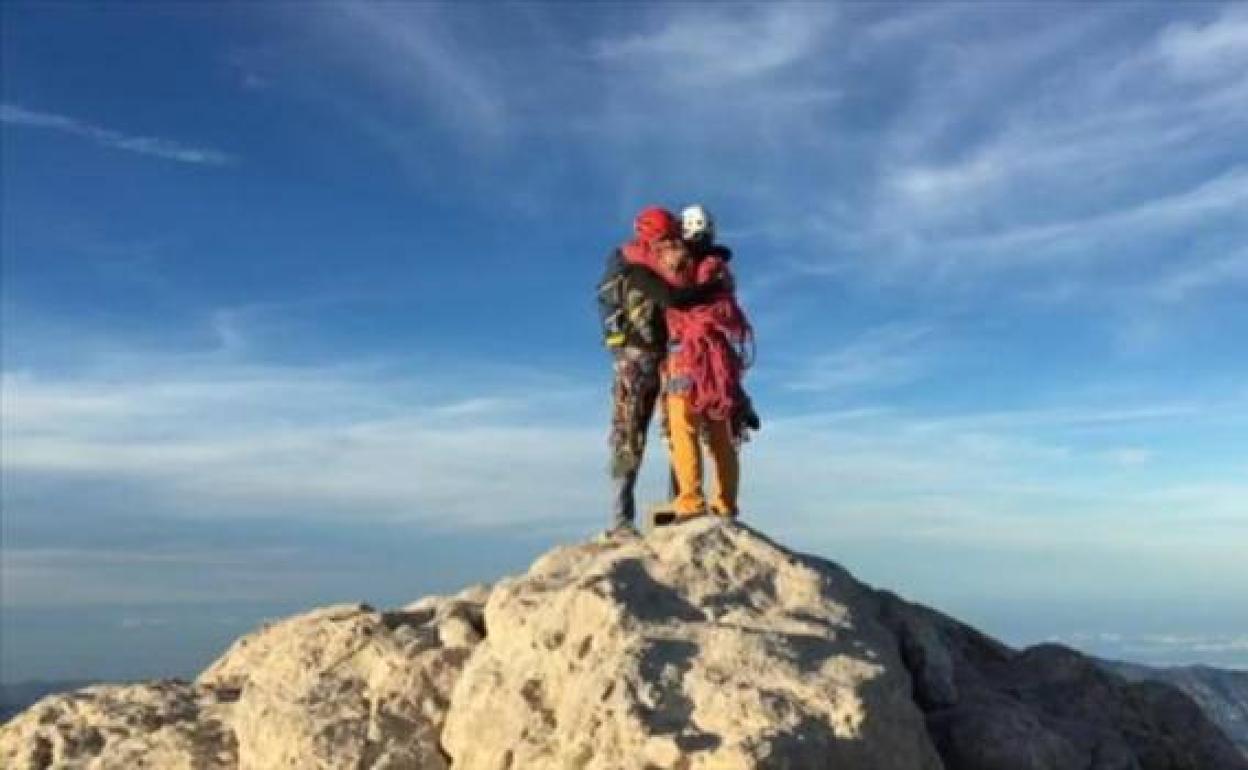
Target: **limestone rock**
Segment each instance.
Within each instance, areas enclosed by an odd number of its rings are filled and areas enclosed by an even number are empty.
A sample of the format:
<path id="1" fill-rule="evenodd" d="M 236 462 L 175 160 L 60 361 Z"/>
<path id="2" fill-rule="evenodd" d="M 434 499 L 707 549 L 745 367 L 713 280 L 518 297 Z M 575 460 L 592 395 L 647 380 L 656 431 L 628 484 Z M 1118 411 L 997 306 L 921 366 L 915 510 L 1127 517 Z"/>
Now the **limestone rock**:
<path id="1" fill-rule="evenodd" d="M 1133 684 L 1104 670 L 1095 660 L 1059 645 L 1041 645 L 1018 652 L 944 615 L 881 592 L 882 619 L 893 629 L 913 678 L 916 702 L 925 710 L 931 735 L 948 770 L 1247 770 L 1248 762 L 1190 699 L 1175 688 L 1157 683 Z"/>
<path id="2" fill-rule="evenodd" d="M 8 770 L 210 770 L 231 770 L 237 766 L 237 753 L 232 731 L 221 721 L 226 706 L 218 703 L 213 692 L 181 682 L 171 680 L 131 685 L 96 685 L 71 693 L 46 697 L 0 729 L 0 766 Z"/>
<path id="3" fill-rule="evenodd" d="M 442 741 L 457 770 L 672 768 L 676 769 L 837 768 L 932 770 L 942 767 L 912 698 L 909 679 L 890 633 L 878 622 L 875 596 L 841 570 L 816 567 L 741 526 L 707 520 L 657 531 L 644 540 L 560 548 L 538 560 L 526 575 L 497 584 L 486 607 L 487 637 L 466 667 L 455 689 Z"/>
<path id="4" fill-rule="evenodd" d="M 238 740 L 239 767 L 245 770 L 284 767 L 313 768 L 372 768 L 392 770 L 443 770 L 447 765 L 437 745 L 451 689 L 474 644 L 482 637 L 480 603 L 432 598 L 409 610 L 381 613 L 361 604 L 329 607 L 283 621 L 241 639 L 197 679 L 201 686 L 238 695 L 227 719 Z"/>

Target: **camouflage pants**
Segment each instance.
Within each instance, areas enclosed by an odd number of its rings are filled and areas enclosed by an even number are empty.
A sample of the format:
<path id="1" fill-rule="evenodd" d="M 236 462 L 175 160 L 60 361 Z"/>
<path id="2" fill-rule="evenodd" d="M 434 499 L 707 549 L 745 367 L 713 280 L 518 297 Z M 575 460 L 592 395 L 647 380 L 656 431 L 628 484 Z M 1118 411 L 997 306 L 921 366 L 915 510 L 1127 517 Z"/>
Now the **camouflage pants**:
<path id="1" fill-rule="evenodd" d="M 661 387 L 661 366 L 664 355 L 635 348 L 621 348 L 614 353 L 613 407 L 610 440 L 612 477 L 617 479 L 635 476 L 639 469 L 643 458 L 648 428 L 652 418 Z"/>

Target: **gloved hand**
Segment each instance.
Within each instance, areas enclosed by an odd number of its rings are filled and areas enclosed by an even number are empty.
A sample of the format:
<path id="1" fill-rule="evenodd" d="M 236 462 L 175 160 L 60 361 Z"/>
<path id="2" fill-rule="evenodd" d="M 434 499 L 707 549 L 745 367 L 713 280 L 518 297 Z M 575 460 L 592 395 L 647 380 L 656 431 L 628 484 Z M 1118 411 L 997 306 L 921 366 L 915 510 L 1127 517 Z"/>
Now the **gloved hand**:
<path id="1" fill-rule="evenodd" d="M 742 424 L 753 431 L 757 431 L 761 429 L 761 419 L 750 405 L 742 416 Z"/>
<path id="2" fill-rule="evenodd" d="M 733 432 L 741 440 L 748 440 L 748 431 L 757 431 L 761 429 L 761 420 L 754 408 L 752 402 L 746 397 L 739 405 L 733 417 Z"/>

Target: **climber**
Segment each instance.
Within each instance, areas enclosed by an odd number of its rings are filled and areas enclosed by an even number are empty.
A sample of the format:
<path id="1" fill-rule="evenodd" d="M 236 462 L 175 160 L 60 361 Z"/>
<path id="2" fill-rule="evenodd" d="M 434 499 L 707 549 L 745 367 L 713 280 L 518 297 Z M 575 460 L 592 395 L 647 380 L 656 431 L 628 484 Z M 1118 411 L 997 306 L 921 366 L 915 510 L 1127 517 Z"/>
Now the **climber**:
<path id="1" fill-rule="evenodd" d="M 691 258 L 695 265 L 709 257 L 726 263 L 733 258 L 733 251 L 716 240 L 715 220 L 709 211 L 700 204 L 692 204 L 682 209 L 681 214 L 682 239 L 691 251 Z M 737 396 L 737 406 L 732 417 L 733 434 L 739 444 L 748 439 L 749 431 L 759 431 L 761 422 L 747 393 L 741 388 Z M 728 286 L 732 290 L 731 276 L 727 276 Z M 672 496 L 676 496 L 674 486 Z"/>
<path id="2" fill-rule="evenodd" d="M 734 295 L 727 264 L 732 252 L 714 242 L 714 222 L 702 206 L 690 206 L 682 212 L 682 241 L 661 241 L 656 250 L 660 273 L 677 287 L 703 286 L 717 280 L 723 285 L 711 302 L 689 308 L 669 308 L 666 314 L 669 336 L 669 354 L 665 362 L 664 401 L 668 413 L 672 462 L 677 489 L 670 507 L 677 521 L 707 513 L 707 502 L 703 491 L 701 439 L 705 440 L 715 470 L 716 488 L 708 512 L 729 518 L 738 516 L 739 446 L 748 429 L 758 429 L 759 421 L 742 386 L 742 377 L 752 358 L 753 331 Z"/>
<path id="3" fill-rule="evenodd" d="M 605 340 L 614 360 L 613 407 L 610 441 L 613 489 L 610 535 L 636 534 L 635 488 L 643 456 L 648 428 L 660 393 L 660 370 L 668 345 L 665 309 L 695 306 L 709 301 L 727 287 L 721 279 L 697 286 L 675 287 L 660 277 L 653 247 L 660 240 L 679 240 L 679 224 L 668 210 L 651 206 L 640 212 L 634 222 L 634 238 L 609 254 L 605 273 L 598 286 L 598 302 Z"/>

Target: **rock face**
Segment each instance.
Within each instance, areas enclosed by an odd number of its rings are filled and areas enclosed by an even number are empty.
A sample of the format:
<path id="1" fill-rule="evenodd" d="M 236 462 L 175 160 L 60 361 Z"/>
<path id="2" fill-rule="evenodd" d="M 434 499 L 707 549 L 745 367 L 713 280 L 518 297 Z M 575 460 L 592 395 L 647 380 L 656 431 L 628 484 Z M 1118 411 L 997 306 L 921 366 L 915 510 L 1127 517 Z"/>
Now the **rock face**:
<path id="1" fill-rule="evenodd" d="M 1248 763 L 1192 700 L 1175 688 L 1153 682 L 1133 684 L 1105 670 L 1093 659 L 1059 645 L 1041 645 L 1018 652 L 938 613 L 882 593 L 883 619 L 894 631 L 915 684 L 915 698 L 927 716 L 929 732 L 948 768 L 959 770 L 1137 770 L 1188 770 L 1248 767 Z"/>
<path id="2" fill-rule="evenodd" d="M 49 697 L 0 728 L 0 767 L 15 770 L 58 768 L 196 770 L 343 769 L 360 770 L 752 770 L 1244 770 L 1248 763 L 1182 692 L 1157 683 L 1131 684 L 1071 650 L 1048 645 L 1017 652 L 943 615 L 865 586 L 831 562 L 790 553 L 744 526 L 706 519 L 661 530 L 645 538 L 559 548 L 538 560 L 526 574 L 449 598 L 433 597 L 387 613 L 356 604 L 325 608 L 267 626 L 241 639 L 195 681 L 93 687 Z"/>
<path id="3" fill-rule="evenodd" d="M 941 766 L 911 695 L 909 679 L 888 631 L 878 622 L 874 596 L 839 569 L 819 569 L 740 527 L 722 526 L 709 521 L 684 525 L 612 548 L 563 548 L 545 556 L 523 576 L 497 585 L 486 608 L 487 639 L 460 676 L 443 736 L 454 767 L 468 770 L 584 768 L 602 770 L 636 767 L 742 770 L 759 767 L 930 770 Z"/>
<path id="4" fill-rule="evenodd" d="M 1244 755 L 1248 757 L 1248 671 L 1237 671 L 1204 666 L 1156 667 L 1102 660 L 1101 665 L 1131 681 L 1137 682 L 1156 681 L 1171 685 L 1185 693 L 1201 707 L 1202 711 L 1234 741 Z"/>
<path id="5" fill-rule="evenodd" d="M 440 731 L 456 677 L 482 635 L 483 589 L 470 589 L 454 598 L 431 597 L 394 612 L 377 612 L 362 604 L 328 607 L 282 621 L 242 637 L 192 684 L 171 682 L 116 687 L 100 686 L 45 699 L 0 729 L 0 768 L 7 770 L 182 770 L 243 770 L 351 768 L 445 770 L 447 764 L 439 746 Z"/>
<path id="6" fill-rule="evenodd" d="M 422 602 L 402 611 L 379 613 L 362 604 L 331 607 L 299 616 L 240 639 L 224 656 L 202 673 L 196 683 L 217 692 L 238 696 L 228 719 L 238 740 L 238 765 L 245 768 L 312 767 L 338 768 L 415 767 L 442 770 L 447 766 L 438 747 L 439 734 L 455 679 L 481 634 L 481 605 L 470 600 Z"/>
<path id="7" fill-rule="evenodd" d="M 47 697 L 0 729 L 0 766 L 8 770 L 43 770 L 47 768 L 132 768 L 136 770 L 225 770 L 237 767 L 237 748 L 232 731 L 223 721 L 228 707 L 217 703 L 213 693 L 181 682 L 162 681 L 136 685 L 94 685 L 70 694 Z"/>
<path id="8" fill-rule="evenodd" d="M 93 681 L 83 680 L 68 680 L 52 681 L 36 680 L 9 684 L 0 683 L 0 724 L 14 717 L 48 695 L 78 690 L 97 683 Z"/>

